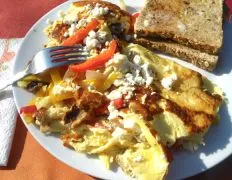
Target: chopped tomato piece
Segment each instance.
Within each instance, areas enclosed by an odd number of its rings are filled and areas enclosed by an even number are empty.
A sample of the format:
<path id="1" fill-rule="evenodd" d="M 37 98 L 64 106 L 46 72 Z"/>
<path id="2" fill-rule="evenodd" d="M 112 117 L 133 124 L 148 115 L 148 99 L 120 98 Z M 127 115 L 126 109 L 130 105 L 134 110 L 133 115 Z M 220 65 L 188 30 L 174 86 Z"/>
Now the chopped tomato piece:
<path id="1" fill-rule="evenodd" d="M 25 114 L 34 114 L 37 110 L 36 106 L 34 105 L 28 105 L 30 106 L 25 106 L 20 109 L 20 114 L 24 113 Z"/>
<path id="2" fill-rule="evenodd" d="M 72 45 L 81 43 L 91 30 L 95 30 L 98 26 L 99 25 L 99 21 L 98 20 L 94 18 L 88 25 L 87 23 L 87 26 L 82 28 L 75 32 L 76 33 L 72 36 L 71 36 L 65 40 L 64 41 L 62 44 L 64 46 L 72 46 Z"/>
<path id="3" fill-rule="evenodd" d="M 107 61 L 111 59 L 115 52 L 117 48 L 117 44 L 116 40 L 112 40 L 109 44 L 109 45 L 108 49 L 104 51 L 100 54 L 88 59 L 84 62 L 80 64 L 75 65 L 71 65 L 70 68 L 72 71 L 77 72 L 84 72 L 88 70 L 92 70 L 104 66 Z"/>
<path id="4" fill-rule="evenodd" d="M 124 106 L 124 102 L 122 98 L 118 98 L 118 99 L 113 100 L 113 102 L 116 108 L 119 109 L 123 107 Z"/>
<path id="5" fill-rule="evenodd" d="M 108 114 L 108 107 L 109 103 L 105 103 L 107 104 L 104 104 L 100 106 L 94 110 L 95 114 L 99 116 L 101 115 L 105 115 Z"/>
<path id="6" fill-rule="evenodd" d="M 131 29 L 134 29 L 134 25 L 136 21 L 136 20 L 140 14 L 139 12 L 135 12 L 137 13 L 133 13 L 131 17 Z"/>

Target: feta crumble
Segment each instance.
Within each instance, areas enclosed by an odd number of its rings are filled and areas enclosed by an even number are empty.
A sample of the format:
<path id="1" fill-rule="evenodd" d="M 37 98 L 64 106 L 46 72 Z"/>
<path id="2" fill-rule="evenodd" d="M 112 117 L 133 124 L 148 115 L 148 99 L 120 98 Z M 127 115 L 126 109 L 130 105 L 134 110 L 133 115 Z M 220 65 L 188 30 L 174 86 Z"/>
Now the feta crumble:
<path id="1" fill-rule="evenodd" d="M 127 136 L 127 131 L 119 127 L 116 127 L 113 133 L 112 134 L 113 137 L 116 138 L 120 139 L 121 138 L 125 136 L 126 134 Z"/>
<path id="2" fill-rule="evenodd" d="M 162 79 L 161 82 L 162 86 L 167 89 L 171 89 L 171 88 L 173 84 L 177 79 L 177 75 L 176 74 L 172 74 L 172 75 Z"/>
<path id="3" fill-rule="evenodd" d="M 110 8 L 106 7 L 95 6 L 93 10 L 91 11 L 91 15 L 94 17 L 100 17 L 100 16 L 108 14 L 109 10 L 109 9 Z"/>
<path id="4" fill-rule="evenodd" d="M 57 95 L 69 92 L 73 92 L 73 93 L 77 91 L 80 87 L 73 83 L 69 83 L 69 84 L 65 86 L 63 85 L 58 84 L 53 87 L 52 92 L 54 95 Z"/>
<path id="5" fill-rule="evenodd" d="M 120 87 L 116 90 L 118 91 L 122 91 L 121 89 L 123 89 L 123 91 L 126 91 L 125 93 L 121 92 L 122 95 L 126 95 L 124 99 L 129 99 L 134 96 L 133 95 L 133 91 L 135 90 L 134 86 L 138 85 L 142 86 L 144 85 L 147 87 L 152 84 L 154 78 L 154 74 L 148 63 L 142 64 L 140 55 L 135 55 L 134 59 L 133 57 L 133 62 L 129 61 L 127 56 L 119 53 L 116 53 L 111 60 L 109 60 L 106 64 L 106 68 L 112 67 L 114 71 L 118 71 L 122 73 L 124 76 L 120 79 L 115 80 L 113 83 L 116 87 Z"/>
<path id="6" fill-rule="evenodd" d="M 133 61 L 136 65 L 140 65 L 141 63 L 141 57 L 139 55 L 135 55 L 133 59 Z"/>
<path id="7" fill-rule="evenodd" d="M 109 113 L 108 120 L 112 120 L 118 117 L 119 113 L 119 112 L 116 108 L 113 102 L 111 102 L 108 107 Z"/>
<path id="8" fill-rule="evenodd" d="M 78 20 L 77 14 L 75 13 L 69 13 L 71 14 L 67 14 L 67 15 L 63 17 L 63 23 L 65 24 L 69 24 L 70 25 L 77 22 Z"/>
<path id="9" fill-rule="evenodd" d="M 133 120 L 129 119 L 125 119 L 124 118 L 123 123 L 124 128 L 129 129 L 133 129 L 135 126 L 135 122 Z"/>
<path id="10" fill-rule="evenodd" d="M 146 94 L 142 96 L 141 99 L 142 104 L 145 104 L 147 96 L 147 94 Z"/>
<path id="11" fill-rule="evenodd" d="M 71 25 L 67 32 L 64 33 L 64 37 L 65 35 L 68 36 L 66 35 L 71 36 L 72 36 L 76 30 L 75 24 L 74 23 L 72 24 Z"/>

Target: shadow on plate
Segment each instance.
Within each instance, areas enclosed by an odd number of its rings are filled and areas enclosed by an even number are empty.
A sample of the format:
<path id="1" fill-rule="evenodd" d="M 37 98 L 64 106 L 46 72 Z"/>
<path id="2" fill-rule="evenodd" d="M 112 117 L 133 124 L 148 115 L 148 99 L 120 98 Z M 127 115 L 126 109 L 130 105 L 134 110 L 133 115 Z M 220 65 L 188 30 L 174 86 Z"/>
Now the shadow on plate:
<path id="1" fill-rule="evenodd" d="M 225 22 L 223 26 L 223 31 L 224 29 L 223 35 L 224 39 L 223 40 L 223 44 L 220 55 L 219 54 L 219 59 L 217 67 L 214 72 L 214 74 L 219 75 L 227 74 L 231 72 L 232 68 L 232 32 L 232 23 Z"/>
<path id="2" fill-rule="evenodd" d="M 110 167 L 110 171 L 117 172 L 118 171 L 118 167 L 119 167 L 115 162 L 111 164 Z M 86 156 L 89 158 L 95 159 L 99 159 L 97 155 L 93 155 L 87 154 Z"/>

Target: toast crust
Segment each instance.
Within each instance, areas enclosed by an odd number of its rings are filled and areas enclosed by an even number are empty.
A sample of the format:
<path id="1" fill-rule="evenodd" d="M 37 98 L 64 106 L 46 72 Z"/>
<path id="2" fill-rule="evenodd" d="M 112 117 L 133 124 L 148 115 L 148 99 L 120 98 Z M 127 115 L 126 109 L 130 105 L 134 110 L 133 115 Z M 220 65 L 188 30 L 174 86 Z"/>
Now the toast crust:
<path id="1" fill-rule="evenodd" d="M 213 71 L 215 68 L 217 64 L 218 60 L 218 56 L 214 55 L 210 55 L 206 53 L 202 52 L 198 50 L 193 49 L 186 46 L 175 43 L 174 42 L 158 40 L 152 40 L 144 38 L 137 38 L 136 40 L 135 38 L 135 43 L 137 43 L 146 47 L 152 50 L 157 50 L 174 56 L 180 58 L 201 68 L 209 71 Z"/>

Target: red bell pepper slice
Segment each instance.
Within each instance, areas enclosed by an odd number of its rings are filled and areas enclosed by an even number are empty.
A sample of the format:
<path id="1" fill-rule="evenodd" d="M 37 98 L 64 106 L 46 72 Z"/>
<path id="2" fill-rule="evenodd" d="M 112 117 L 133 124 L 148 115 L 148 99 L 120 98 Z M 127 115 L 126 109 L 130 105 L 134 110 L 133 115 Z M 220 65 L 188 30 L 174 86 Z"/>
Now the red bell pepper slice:
<path id="1" fill-rule="evenodd" d="M 130 28 L 133 30 L 134 29 L 134 25 L 136 21 L 136 20 L 140 14 L 139 12 L 135 12 L 137 13 L 133 13 L 131 17 L 131 24 Z"/>
<path id="2" fill-rule="evenodd" d="M 124 102 L 122 98 L 117 98 L 119 99 L 114 99 L 113 102 L 115 107 L 118 109 L 122 108 L 124 106 Z"/>
<path id="3" fill-rule="evenodd" d="M 92 70 L 104 66 L 106 62 L 112 58 L 117 48 L 117 44 L 116 40 L 112 40 L 109 44 L 109 45 L 108 49 L 104 51 L 100 54 L 88 59 L 84 62 L 80 64 L 74 65 L 70 65 L 70 69 L 74 72 L 85 72 L 87 70 Z"/>
<path id="4" fill-rule="evenodd" d="M 23 114 L 21 113 L 26 114 L 34 114 L 37 110 L 37 109 L 35 105 L 31 105 L 29 106 L 25 106 L 20 109 L 20 114 Z"/>
<path id="5" fill-rule="evenodd" d="M 81 43 L 83 40 L 88 34 L 91 30 L 95 30 L 98 26 L 99 25 L 99 21 L 96 19 L 92 19 L 92 21 L 88 24 L 87 25 L 87 26 L 82 28 L 75 32 L 76 33 L 72 36 L 71 36 L 65 40 L 63 41 L 62 45 L 65 46 L 72 46 L 72 45 Z"/>

